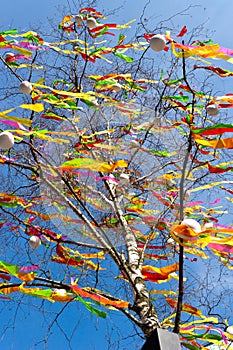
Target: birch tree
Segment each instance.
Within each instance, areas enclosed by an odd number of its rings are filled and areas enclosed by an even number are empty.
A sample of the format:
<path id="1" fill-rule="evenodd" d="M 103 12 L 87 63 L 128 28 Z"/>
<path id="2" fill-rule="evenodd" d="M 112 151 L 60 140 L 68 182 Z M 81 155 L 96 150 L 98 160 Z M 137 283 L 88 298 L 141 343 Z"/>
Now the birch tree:
<path id="1" fill-rule="evenodd" d="M 222 273 L 232 268 L 232 228 L 230 219 L 232 197 L 231 180 L 232 163 L 231 156 L 233 128 L 225 111 L 232 107 L 232 95 L 225 91 L 220 94 L 215 93 L 216 79 L 230 79 L 233 73 L 226 68 L 226 63 L 232 63 L 232 51 L 187 31 L 186 25 L 170 31 L 161 26 L 152 32 L 143 25 L 138 27 L 137 38 L 128 42 L 127 32 L 135 23 L 116 23 L 91 7 L 79 9 L 78 13 L 68 13 L 59 23 L 60 39 L 33 31 L 21 33 L 15 30 L 1 32 L 1 62 L 2 92 L 0 145 L 1 149 L 1 191 L 0 196 L 1 226 L 0 297 L 5 305 L 12 297 L 18 304 L 18 295 L 24 295 L 27 300 L 34 297 L 45 299 L 44 309 L 49 302 L 81 304 L 98 317 L 106 317 L 106 313 L 121 312 L 147 339 L 156 328 L 163 328 L 179 334 L 183 349 L 208 349 L 211 343 L 230 350 L 232 338 L 230 324 L 231 312 L 218 306 L 229 300 Z M 216 287 L 212 270 L 216 263 L 220 281 Z M 212 59 L 219 59 L 223 66 L 215 66 Z"/>

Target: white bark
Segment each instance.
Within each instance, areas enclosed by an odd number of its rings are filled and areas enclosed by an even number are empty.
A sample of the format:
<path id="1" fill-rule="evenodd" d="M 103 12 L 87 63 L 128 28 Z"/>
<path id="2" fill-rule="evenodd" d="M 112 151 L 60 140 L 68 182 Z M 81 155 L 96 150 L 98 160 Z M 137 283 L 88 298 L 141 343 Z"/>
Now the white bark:
<path id="1" fill-rule="evenodd" d="M 149 293 L 144 282 L 142 274 L 142 264 L 140 252 L 138 249 L 137 244 L 136 238 L 133 232 L 127 222 L 124 216 L 118 201 L 116 197 L 114 202 L 117 215 L 123 228 L 128 257 L 127 266 L 126 266 L 129 279 L 129 283 L 131 283 L 132 288 L 134 296 L 134 304 L 131 309 L 136 312 L 139 317 L 140 321 L 140 326 L 146 337 L 150 335 L 154 329 L 160 327 L 159 323 L 157 313 L 155 308 L 151 302 Z"/>

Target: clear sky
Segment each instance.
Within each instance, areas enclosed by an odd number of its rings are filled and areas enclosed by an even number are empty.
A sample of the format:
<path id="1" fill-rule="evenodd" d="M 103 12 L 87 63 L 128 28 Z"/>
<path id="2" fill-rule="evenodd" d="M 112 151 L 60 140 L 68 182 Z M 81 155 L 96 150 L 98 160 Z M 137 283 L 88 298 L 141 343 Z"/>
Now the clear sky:
<path id="1" fill-rule="evenodd" d="M 216 40 L 220 39 L 224 42 L 231 44 L 231 40 L 232 36 L 230 30 L 232 23 L 232 9 L 233 5 L 232 0 L 223 0 L 219 1 L 205 0 L 196 0 L 192 1 L 188 0 L 166 0 L 158 2 L 151 1 L 145 14 L 152 22 L 156 23 L 156 20 L 166 19 L 175 14 L 180 12 L 191 5 L 193 6 L 186 14 L 179 17 L 179 23 L 183 18 L 183 22 L 195 26 L 205 22 L 206 27 L 216 32 L 214 36 Z M 40 21 L 44 23 L 46 18 L 50 19 L 56 16 L 59 18 L 59 13 L 68 2 L 72 6 L 79 1 L 67 0 L 42 0 L 38 1 L 24 0 L 16 1 L 5 1 L 1 7 L 0 22 L 1 27 L 11 28 L 16 27 L 27 28 L 29 24 L 37 25 Z M 117 8 L 122 4 L 123 7 L 117 11 L 117 18 L 128 20 L 139 17 L 146 1 L 140 0 L 127 0 L 123 1 L 117 0 L 111 1 L 101 0 L 97 0 L 98 8 L 101 12 L 106 8 L 110 9 Z"/>
<path id="2" fill-rule="evenodd" d="M 233 0 L 227 0 L 216 1 L 210 0 L 171 0 L 157 1 L 151 0 L 144 15 L 151 23 L 151 28 L 155 27 L 157 21 L 170 18 L 173 14 L 177 14 L 192 4 L 193 7 L 188 10 L 186 14 L 181 14 L 173 19 L 174 26 L 177 22 L 181 28 L 184 24 L 190 29 L 204 23 L 204 27 L 212 32 L 211 38 L 223 46 L 233 48 L 233 42 L 231 30 L 232 22 Z M 107 333 L 111 338 L 112 329 L 116 326 L 124 329 L 124 319 L 117 316 L 106 320 L 96 319 L 88 313 L 81 307 L 81 312 L 74 306 L 70 304 L 59 319 L 60 330 L 55 324 L 51 329 L 51 334 L 47 349 L 65 350 L 69 348 L 62 330 L 66 331 L 70 335 L 74 332 L 70 349 L 80 350 L 87 349 L 103 350 L 108 349 L 108 342 L 105 338 Z M 46 335 L 45 330 L 54 318 L 53 312 L 60 310 L 63 306 L 48 305 L 49 315 L 34 311 L 41 306 L 41 301 L 32 299 L 31 303 L 37 308 L 27 306 L 23 311 L 23 303 L 16 311 L 16 305 L 11 303 L 11 311 L 0 312 L 0 325 L 4 319 L 13 319 L 10 315 L 16 315 L 15 324 L 9 324 L 4 336 L 1 330 L 0 335 L 0 349 L 9 350 L 15 350 L 44 349 L 44 343 L 35 344 Z M 46 27 L 48 22 L 52 17 L 58 24 L 63 16 L 63 6 L 67 4 L 66 0 L 16 0 L 2 1 L 0 16 L 0 30 L 17 29 L 24 31 L 37 28 L 41 26 Z M 142 12 L 144 1 L 140 0 L 111 1 L 97 0 L 96 9 L 102 12 L 106 9 L 118 8 L 121 3 L 124 7 L 116 11 L 116 23 L 123 23 L 134 18 L 138 18 Z M 0 309 L 4 309 L 4 301 L 0 301 Z M 69 0 L 71 7 L 76 1 Z M 126 345 L 125 350 L 129 350 Z"/>
<path id="3" fill-rule="evenodd" d="M 232 0 L 223 0 L 215 2 L 211 0 L 194 1 L 186 0 L 167 0 L 159 2 L 147 1 L 149 4 L 144 16 L 148 18 L 152 25 L 156 25 L 156 21 L 167 19 L 174 15 L 179 13 L 190 6 L 193 6 L 184 14 L 177 17 L 172 21 L 186 24 L 192 27 L 205 23 L 204 27 L 214 31 L 213 38 L 217 41 L 221 40 L 222 45 L 232 45 L 232 37 L 230 29 L 232 24 L 232 12 L 233 4 Z M 70 6 L 74 9 L 73 4 L 78 3 L 73 0 L 42 0 L 38 1 L 24 0 L 19 1 L 4 1 L 4 5 L 1 6 L 0 23 L 0 28 L 16 28 L 27 29 L 29 25 L 38 26 L 43 23 L 52 18 L 59 18 L 64 6 Z M 111 1 L 101 0 L 97 0 L 97 6 L 99 11 L 103 11 L 107 9 L 118 9 L 116 12 L 116 18 L 122 20 L 129 20 L 133 18 L 139 18 L 146 1 L 140 0 L 127 0 L 123 1 L 117 0 Z"/>

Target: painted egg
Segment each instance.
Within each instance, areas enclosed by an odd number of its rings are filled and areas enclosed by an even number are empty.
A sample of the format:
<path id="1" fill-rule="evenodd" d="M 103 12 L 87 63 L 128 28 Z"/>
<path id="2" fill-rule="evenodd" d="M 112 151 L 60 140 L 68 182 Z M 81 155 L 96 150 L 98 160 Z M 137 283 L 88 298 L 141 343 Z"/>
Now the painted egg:
<path id="1" fill-rule="evenodd" d="M 14 138 L 13 134 L 9 133 L 11 132 L 5 131 L 0 134 L 0 148 L 3 149 L 7 150 L 13 147 L 14 143 Z"/>
<path id="2" fill-rule="evenodd" d="M 165 48 L 166 44 L 166 40 L 164 36 L 160 34 L 158 34 L 154 35 L 150 40 L 149 43 L 152 50 L 157 52 L 161 51 Z"/>
<path id="3" fill-rule="evenodd" d="M 11 58 L 15 56 L 13 53 L 9 52 L 8 51 L 5 55 L 5 60 L 7 61 Z"/>

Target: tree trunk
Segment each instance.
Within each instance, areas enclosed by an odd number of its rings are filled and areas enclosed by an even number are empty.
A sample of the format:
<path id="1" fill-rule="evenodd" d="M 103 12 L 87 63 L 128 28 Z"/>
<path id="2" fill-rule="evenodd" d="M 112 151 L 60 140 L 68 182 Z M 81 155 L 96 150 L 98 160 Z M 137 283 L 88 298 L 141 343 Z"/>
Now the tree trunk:
<path id="1" fill-rule="evenodd" d="M 151 304 L 150 296 L 143 279 L 142 273 L 142 269 L 143 259 L 141 259 L 141 254 L 138 248 L 137 244 L 137 240 L 135 235 L 131 228 L 128 224 L 124 216 L 118 200 L 115 198 L 114 204 L 116 211 L 118 217 L 123 228 L 123 233 L 127 250 L 128 260 L 124 265 L 122 272 L 127 274 L 127 278 L 132 288 L 134 295 L 134 303 L 131 308 L 139 317 L 140 327 L 147 339 L 156 328 L 160 327 L 157 314 L 155 307 Z"/>
<path id="2" fill-rule="evenodd" d="M 141 270 L 137 268 L 131 277 L 134 283 L 134 304 L 131 309 L 136 312 L 139 317 L 141 325 L 140 326 L 146 338 L 148 338 L 151 334 L 156 328 L 160 327 L 156 310 L 152 303 L 147 289 L 144 281 L 141 275 Z M 132 270 L 132 267 L 129 268 Z"/>

